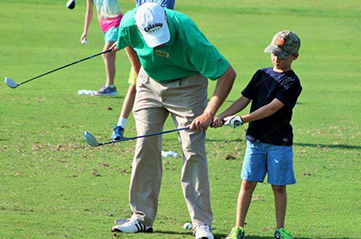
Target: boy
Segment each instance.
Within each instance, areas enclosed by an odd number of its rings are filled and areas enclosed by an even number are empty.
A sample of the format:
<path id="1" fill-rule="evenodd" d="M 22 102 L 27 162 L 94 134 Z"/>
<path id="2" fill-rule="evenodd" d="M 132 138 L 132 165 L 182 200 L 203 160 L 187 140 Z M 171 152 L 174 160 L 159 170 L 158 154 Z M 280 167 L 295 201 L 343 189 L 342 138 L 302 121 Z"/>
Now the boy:
<path id="1" fill-rule="evenodd" d="M 292 127 L 290 123 L 292 115 L 292 110 L 302 89 L 299 79 L 291 68 L 292 63 L 299 57 L 300 39 L 293 32 L 284 30 L 275 35 L 270 45 L 264 51 L 271 54 L 273 68 L 265 68 L 257 71 L 247 86 L 242 92 L 242 96 L 237 100 L 226 110 L 214 119 L 213 126 L 218 128 L 224 124 L 235 128 L 249 121 L 249 126 L 246 134 L 247 146 L 241 174 L 242 184 L 238 198 L 237 207 L 236 225 L 226 239 L 243 239 L 245 234 L 244 228 L 246 215 L 252 198 L 252 194 L 258 182 L 262 182 L 268 172 L 268 183 L 272 185 L 275 200 L 276 220 L 276 229 L 274 235 L 274 239 L 293 238 L 289 232 L 284 228 L 287 200 L 286 185 L 296 184 L 293 168 L 293 154 L 292 150 L 293 138 Z M 250 114 L 239 116 L 233 116 L 244 109 L 252 99 Z"/>

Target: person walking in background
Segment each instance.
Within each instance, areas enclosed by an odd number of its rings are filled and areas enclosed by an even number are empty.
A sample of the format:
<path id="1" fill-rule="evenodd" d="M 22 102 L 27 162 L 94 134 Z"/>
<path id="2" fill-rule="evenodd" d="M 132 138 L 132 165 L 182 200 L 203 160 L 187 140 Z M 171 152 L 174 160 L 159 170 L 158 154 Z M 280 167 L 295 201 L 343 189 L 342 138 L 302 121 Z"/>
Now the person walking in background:
<path id="1" fill-rule="evenodd" d="M 132 67 L 129 76 L 128 83 L 130 84 L 125 98 L 123 104 L 117 125 L 113 129 L 113 133 L 111 137 L 114 140 L 119 140 L 123 138 L 127 120 L 130 114 L 133 107 L 136 91 L 136 81 L 140 67 L 140 63 L 137 55 L 135 54 L 133 49 L 128 49 L 131 47 L 128 47 L 127 50 L 128 55 L 131 54 L 130 59 L 132 62 Z M 146 2 L 153 2 L 157 3 L 163 7 L 174 10 L 175 0 L 136 0 L 136 7 L 138 7 L 142 4 Z"/>
<path id="2" fill-rule="evenodd" d="M 235 79 L 236 73 L 230 64 L 207 39 L 190 18 L 183 14 L 166 8 L 162 8 L 159 4 L 148 2 L 126 13 L 120 25 L 117 45 L 113 47 L 114 50 L 121 49 L 131 46 L 139 58 L 141 64 L 136 85 L 137 89 L 136 97 L 133 111 L 138 135 L 148 134 L 162 131 L 166 119 L 170 113 L 177 128 L 189 126 L 189 130 L 180 131 L 183 154 L 183 164 L 181 178 L 183 192 L 192 222 L 194 233 L 196 239 L 206 238 L 210 239 L 214 238 L 210 228 L 213 218 L 210 201 L 210 196 L 207 159 L 205 145 L 205 132 L 212 122 L 217 111 L 228 95 Z M 125 233 L 152 232 L 157 213 L 160 188 L 162 176 L 161 143 L 162 136 L 156 136 L 149 138 L 142 138 L 138 139 L 133 161 L 129 199 L 132 215 L 124 224 L 114 226 L 111 231 Z M 217 80 L 215 91 L 207 104 L 207 91 L 208 79 Z"/>
<path id="3" fill-rule="evenodd" d="M 93 5 L 96 5 L 97 13 L 101 29 L 105 40 L 105 44 L 102 51 L 108 50 L 116 41 L 118 34 L 118 27 L 123 15 L 119 4 L 117 0 L 87 0 L 87 7 L 86 11 L 85 18 L 84 30 L 81 36 L 80 40 L 82 44 L 86 43 L 88 35 L 89 26 L 92 20 L 93 14 Z M 102 55 L 105 64 L 106 76 L 106 84 L 99 90 L 94 92 L 93 96 L 113 96 L 118 94 L 114 82 L 116 71 L 115 63 L 116 57 L 116 52 L 113 51 Z"/>
<path id="4" fill-rule="evenodd" d="M 243 239 L 245 234 L 244 226 L 246 217 L 251 201 L 253 192 L 258 182 L 263 182 L 268 173 L 268 183 L 272 185 L 275 201 L 276 229 L 274 235 L 274 239 L 292 238 L 291 233 L 284 228 L 287 203 L 286 185 L 296 184 L 293 167 L 293 135 L 291 123 L 292 111 L 302 90 L 299 79 L 291 67 L 292 63 L 299 57 L 300 39 L 294 32 L 284 30 L 275 35 L 270 45 L 264 51 L 270 53 L 273 67 L 261 69 L 256 72 L 247 86 L 242 92 L 242 96 L 237 100 L 226 110 L 214 119 L 213 126 L 220 127 L 224 124 L 234 128 L 248 122 L 249 126 L 246 133 L 247 145 L 241 174 L 242 184 L 238 195 L 236 225 L 226 239 Z M 233 116 L 248 105 L 252 100 L 251 113 L 240 116 Z"/>

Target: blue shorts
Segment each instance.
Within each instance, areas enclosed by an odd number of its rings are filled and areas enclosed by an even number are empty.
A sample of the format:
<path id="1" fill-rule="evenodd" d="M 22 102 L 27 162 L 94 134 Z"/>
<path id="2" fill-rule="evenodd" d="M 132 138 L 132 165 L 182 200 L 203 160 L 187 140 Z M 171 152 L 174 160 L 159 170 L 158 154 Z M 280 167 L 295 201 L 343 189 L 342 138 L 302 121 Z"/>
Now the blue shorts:
<path id="1" fill-rule="evenodd" d="M 288 185 L 296 183 L 293 167 L 293 153 L 292 146 L 281 146 L 258 142 L 253 142 L 247 141 L 247 146 L 243 163 L 241 177 L 242 179 L 250 181 L 263 182 L 267 173 L 268 173 L 268 178 L 267 182 L 272 185 Z"/>
<path id="2" fill-rule="evenodd" d="M 118 29 L 120 28 L 116 27 L 113 27 L 111 28 L 107 31 L 103 33 L 103 35 L 106 43 L 107 42 L 116 42 L 118 37 Z"/>

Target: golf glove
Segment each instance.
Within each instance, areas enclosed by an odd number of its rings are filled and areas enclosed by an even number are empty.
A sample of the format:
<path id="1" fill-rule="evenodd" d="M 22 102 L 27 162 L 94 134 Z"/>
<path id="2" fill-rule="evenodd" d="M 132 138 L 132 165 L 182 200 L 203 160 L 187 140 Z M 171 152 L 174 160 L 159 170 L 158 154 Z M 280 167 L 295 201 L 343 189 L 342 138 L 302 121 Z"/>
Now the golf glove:
<path id="1" fill-rule="evenodd" d="M 239 116 L 231 116 L 224 118 L 224 123 L 225 121 L 224 125 L 227 126 L 229 126 L 233 128 L 236 128 L 242 125 L 243 123 L 243 121 L 241 117 Z"/>

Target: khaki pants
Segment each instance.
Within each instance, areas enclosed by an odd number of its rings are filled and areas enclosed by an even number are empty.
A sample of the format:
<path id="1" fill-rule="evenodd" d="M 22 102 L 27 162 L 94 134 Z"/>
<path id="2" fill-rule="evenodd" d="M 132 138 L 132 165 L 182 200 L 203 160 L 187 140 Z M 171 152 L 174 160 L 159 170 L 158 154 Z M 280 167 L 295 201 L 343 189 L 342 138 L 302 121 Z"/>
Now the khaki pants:
<path id="1" fill-rule="evenodd" d="M 159 83 L 151 79 L 141 68 L 137 81 L 137 93 L 134 108 L 134 115 L 136 122 L 136 126 L 138 135 L 148 134 L 162 131 L 164 123 L 170 113 L 177 128 L 185 127 L 191 123 L 194 118 L 202 114 L 207 104 L 207 90 L 208 80 L 200 74 L 167 83 Z M 146 226 L 152 226 L 156 217 L 158 204 L 158 199 L 163 171 L 162 167 L 161 146 L 161 136 L 154 136 L 138 139 L 133 163 L 130 187 L 130 204 L 133 214 L 133 218 L 143 222 Z M 205 132 L 199 132 L 187 130 L 179 131 L 182 143 L 183 157 L 183 164 L 181 178 L 181 183 L 183 192 L 192 221 L 194 226 L 206 224 L 211 226 L 212 222 L 212 214 L 210 202 L 210 196 L 208 174 L 208 169 L 205 145 Z"/>

